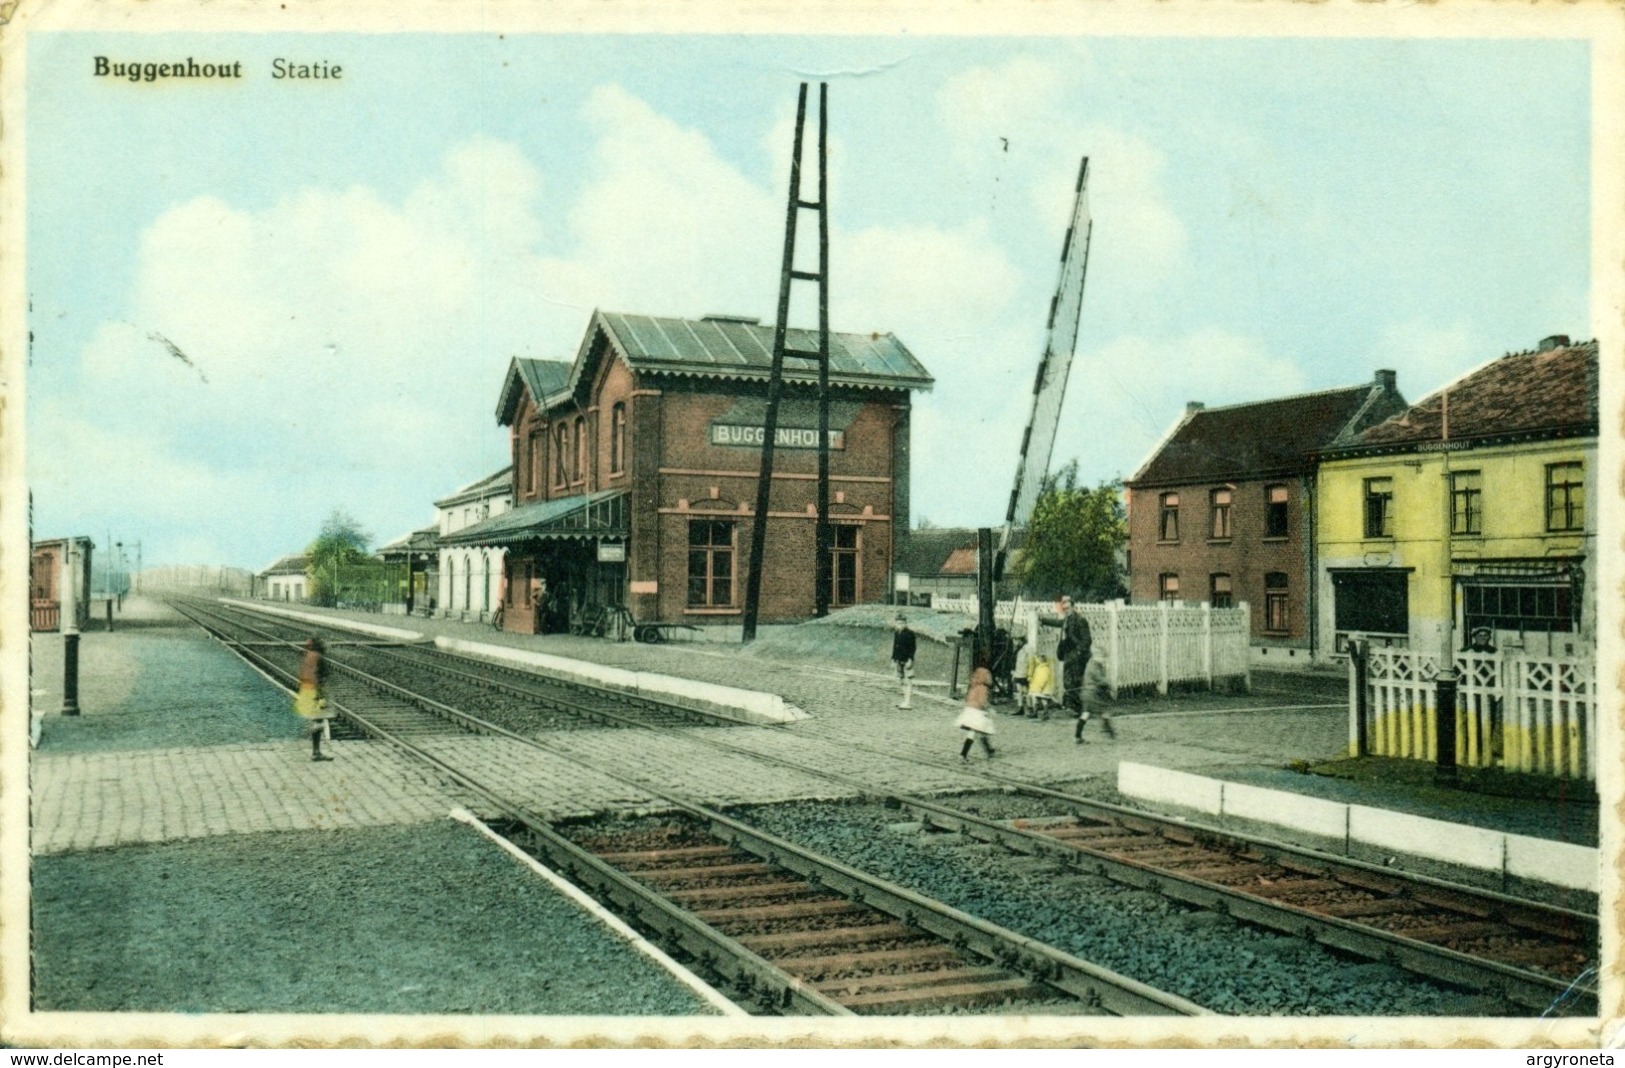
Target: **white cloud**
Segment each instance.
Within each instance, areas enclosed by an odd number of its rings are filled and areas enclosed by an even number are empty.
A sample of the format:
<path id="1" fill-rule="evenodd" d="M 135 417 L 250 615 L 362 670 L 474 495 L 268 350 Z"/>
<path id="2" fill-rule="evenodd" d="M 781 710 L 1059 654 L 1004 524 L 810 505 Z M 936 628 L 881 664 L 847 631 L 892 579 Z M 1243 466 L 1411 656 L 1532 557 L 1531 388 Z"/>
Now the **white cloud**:
<path id="1" fill-rule="evenodd" d="M 1396 369 L 1398 387 L 1407 400 L 1414 403 L 1481 364 L 1493 354 L 1482 345 L 1476 344 L 1472 332 L 1463 324 L 1444 327 L 1413 320 L 1386 327 L 1380 336 L 1380 342 L 1370 358 L 1369 366 Z"/>

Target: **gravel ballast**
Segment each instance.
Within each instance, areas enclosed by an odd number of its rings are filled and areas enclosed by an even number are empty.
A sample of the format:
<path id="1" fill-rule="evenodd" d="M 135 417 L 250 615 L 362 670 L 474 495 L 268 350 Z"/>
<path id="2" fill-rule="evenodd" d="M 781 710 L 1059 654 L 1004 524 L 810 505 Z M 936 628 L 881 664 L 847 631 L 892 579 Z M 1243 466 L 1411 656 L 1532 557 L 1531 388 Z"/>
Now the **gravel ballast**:
<path id="1" fill-rule="evenodd" d="M 739 816 L 756 826 L 1165 991 L 1183 996 L 1224 1015 L 1483 1015 L 1497 1011 L 1487 1000 L 1426 981 L 1390 966 L 1340 957 L 1311 943 L 1239 924 L 1221 915 L 1189 908 L 1152 893 L 1128 888 L 1100 876 L 1062 872 L 1051 863 L 972 842 L 960 836 L 912 831 L 897 811 L 868 803 L 802 803 L 754 807 Z"/>
<path id="2" fill-rule="evenodd" d="M 683 1015 L 715 1012 L 685 986 L 473 829 L 450 821 L 404 828 L 246 835 L 37 858 L 33 861 L 35 1008 L 44 1011 L 619 1015 Z"/>

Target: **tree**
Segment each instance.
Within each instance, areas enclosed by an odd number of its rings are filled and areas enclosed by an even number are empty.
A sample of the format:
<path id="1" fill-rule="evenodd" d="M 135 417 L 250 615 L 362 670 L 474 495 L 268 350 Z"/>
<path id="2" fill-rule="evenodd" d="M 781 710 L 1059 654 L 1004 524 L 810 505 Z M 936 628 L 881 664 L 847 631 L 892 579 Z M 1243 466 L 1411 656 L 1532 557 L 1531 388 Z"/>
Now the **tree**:
<path id="1" fill-rule="evenodd" d="M 1120 553 L 1128 538 L 1121 483 L 1109 480 L 1092 489 L 1079 486 L 1076 459 L 1045 479 L 1026 530 L 1026 538 L 1012 574 L 1029 597 L 1049 599 L 1066 593 L 1084 601 L 1101 601 L 1126 596 Z"/>
<path id="2" fill-rule="evenodd" d="M 341 569 L 368 560 L 367 547 L 370 537 L 355 519 L 341 509 L 335 509 L 324 522 L 317 538 L 306 548 L 307 572 L 310 584 L 310 598 L 313 603 L 331 606 L 339 596 Z"/>

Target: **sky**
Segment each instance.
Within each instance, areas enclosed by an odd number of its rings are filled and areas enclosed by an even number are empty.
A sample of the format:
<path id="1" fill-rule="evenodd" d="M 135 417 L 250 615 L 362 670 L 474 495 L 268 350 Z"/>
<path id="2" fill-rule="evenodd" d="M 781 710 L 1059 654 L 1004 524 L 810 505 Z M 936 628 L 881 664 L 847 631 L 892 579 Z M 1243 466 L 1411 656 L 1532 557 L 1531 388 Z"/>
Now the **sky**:
<path id="1" fill-rule="evenodd" d="M 36 538 L 80 534 L 142 544 L 145 564 L 209 563 L 260 569 L 309 543 L 333 509 L 349 511 L 380 544 L 434 520 L 433 501 L 506 465 L 508 444 L 494 408 L 511 357 L 572 359 L 593 309 L 675 316 L 774 315 L 797 84 L 829 82 L 832 329 L 893 332 L 937 379 L 914 399 L 912 514 L 935 525 L 998 525 L 1011 486 L 1080 157 L 1089 156 L 1093 238 L 1075 360 L 1052 467 L 1075 458 L 1086 482 L 1129 477 L 1193 399 L 1214 406 L 1362 383 L 1389 367 L 1413 402 L 1477 364 L 1559 333 L 1590 338 L 1590 53 L 1576 40 L 927 37 L 147 34 L 34 33 L 27 49 L 27 451 Z M 242 81 L 136 84 L 91 75 L 95 55 L 119 61 L 243 61 Z M 341 81 L 272 81 L 274 58 L 342 64 Z"/>

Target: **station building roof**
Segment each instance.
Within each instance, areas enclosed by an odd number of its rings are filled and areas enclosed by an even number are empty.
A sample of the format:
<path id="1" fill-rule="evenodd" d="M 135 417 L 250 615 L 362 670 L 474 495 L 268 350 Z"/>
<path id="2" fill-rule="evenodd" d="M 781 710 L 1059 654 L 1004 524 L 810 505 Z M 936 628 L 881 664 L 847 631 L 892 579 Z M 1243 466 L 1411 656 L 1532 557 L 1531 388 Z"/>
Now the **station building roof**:
<path id="1" fill-rule="evenodd" d="M 381 547 L 378 551 L 379 556 L 385 559 L 418 553 L 431 552 L 438 548 L 439 540 L 439 525 L 431 525 L 402 536 Z"/>
<path id="2" fill-rule="evenodd" d="M 515 359 L 511 364 L 497 408 L 498 421 L 506 426 L 516 417 L 521 384 L 538 404 L 581 387 L 600 338 L 636 372 L 702 379 L 765 381 L 770 374 L 775 328 L 744 317 L 711 316 L 699 320 L 595 311 L 573 362 Z M 929 390 L 935 381 L 908 349 L 891 333 L 842 333 L 829 333 L 830 383 L 836 387 L 896 390 Z M 816 383 L 818 370 L 812 361 L 787 358 L 783 366 L 786 383 Z M 790 350 L 816 351 L 819 334 L 813 329 L 789 329 L 785 344 Z M 558 378 L 561 365 L 568 372 L 564 381 Z"/>
<path id="3" fill-rule="evenodd" d="M 626 536 L 630 530 L 626 504 L 629 491 L 622 489 L 610 489 L 591 493 L 524 504 L 443 537 L 439 540 L 442 546 L 507 546 L 529 541 Z"/>
<path id="4" fill-rule="evenodd" d="M 469 502 L 483 500 L 509 492 L 512 488 L 512 465 L 510 464 L 499 471 L 461 487 L 449 495 L 433 502 L 436 508 L 452 507 Z"/>

